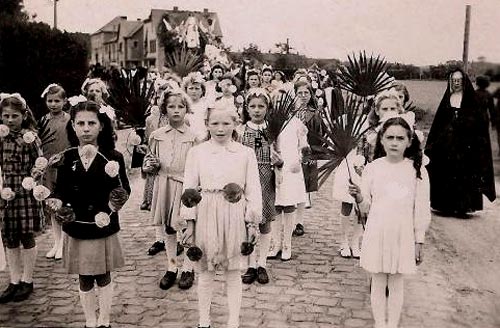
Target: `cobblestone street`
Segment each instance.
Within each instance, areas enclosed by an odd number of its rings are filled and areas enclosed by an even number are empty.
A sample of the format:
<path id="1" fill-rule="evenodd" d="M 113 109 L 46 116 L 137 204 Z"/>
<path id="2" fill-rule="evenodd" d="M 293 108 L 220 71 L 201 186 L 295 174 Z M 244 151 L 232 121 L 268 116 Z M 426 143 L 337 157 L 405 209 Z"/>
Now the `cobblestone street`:
<path id="1" fill-rule="evenodd" d="M 358 260 L 341 258 L 337 253 L 340 238 L 336 204 L 330 201 L 330 187 L 326 186 L 313 200 L 313 208 L 306 211 L 306 235 L 293 238 L 293 256 L 290 262 L 268 261 L 271 280 L 268 285 L 244 285 L 241 327 L 266 327 L 270 328 L 303 327 L 372 327 L 373 323 L 369 300 L 369 283 L 367 274 L 360 268 Z M 182 291 L 176 286 L 167 291 L 160 290 L 158 284 L 166 269 L 165 257 L 162 253 L 152 257 L 145 254 L 153 240 L 154 232 L 148 221 L 148 212 L 139 211 L 143 182 L 138 172 L 131 172 L 130 177 L 133 192 L 131 198 L 121 213 L 122 228 L 120 235 L 127 259 L 126 266 L 114 273 L 115 295 L 112 316 L 112 327 L 196 327 L 198 316 L 196 286 L 187 291 Z M 65 273 L 61 263 L 43 257 L 49 248 L 49 230 L 38 239 L 39 250 L 37 265 L 34 276 L 35 293 L 25 303 L 11 303 L 0 306 L 0 327 L 82 327 L 85 323 L 79 300 L 76 275 L 69 276 Z M 443 260 L 442 249 L 437 248 L 439 232 L 434 226 L 429 233 L 425 259 L 418 274 L 407 279 L 405 301 L 401 326 L 405 328 L 422 327 L 470 327 L 470 323 L 481 323 L 476 327 L 495 327 L 496 323 L 490 318 L 465 317 L 465 313 L 457 312 L 453 299 L 457 294 L 450 284 L 446 271 L 447 262 Z M 213 327 L 224 327 L 227 316 L 223 284 L 219 280 L 212 308 Z M 8 272 L 1 272 L 0 279 L 2 288 L 8 284 Z M 485 213 L 491 216 L 499 207 L 495 207 Z M 433 227 L 437 220 L 433 216 Z"/>

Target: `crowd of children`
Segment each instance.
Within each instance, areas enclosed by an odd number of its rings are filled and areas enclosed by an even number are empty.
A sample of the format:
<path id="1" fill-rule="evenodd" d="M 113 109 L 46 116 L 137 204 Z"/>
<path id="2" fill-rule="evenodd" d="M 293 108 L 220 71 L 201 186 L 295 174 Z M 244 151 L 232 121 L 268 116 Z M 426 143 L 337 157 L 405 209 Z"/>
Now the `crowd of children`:
<path id="1" fill-rule="evenodd" d="M 268 259 L 292 260 L 292 236 L 302 236 L 307 230 L 306 208 L 312 207 L 310 193 L 318 191 L 318 164 L 313 151 L 321 146 L 324 124 L 319 108 L 326 104 L 325 90 L 332 87 L 326 72 L 298 70 L 290 82 L 286 82 L 284 74 L 265 64 L 261 71 L 248 69 L 243 82 L 221 64 L 213 65 L 207 81 L 200 72 L 192 72 L 182 79 L 167 75 L 154 81 L 155 94 L 145 128 L 145 143 L 140 147 L 146 153 L 141 170 L 145 181 L 141 210 L 148 210 L 155 229 L 155 241 L 148 251 L 149 256 L 164 252 L 166 272 L 158 285 L 166 291 L 175 284 L 180 270 L 179 288 L 188 289 L 194 284 L 196 271 L 200 328 L 211 327 L 210 308 L 216 271 L 224 271 L 228 302 L 228 327 L 238 327 L 242 297 L 242 284 L 269 284 Z M 1 94 L 0 162 L 2 183 L 2 237 L 11 278 L 9 286 L 0 296 L 0 303 L 26 300 L 33 290 L 32 276 L 37 253 L 35 236 L 43 230 L 45 216 L 51 220 L 54 244 L 45 257 L 63 261 L 68 273 L 78 274 L 80 297 L 86 320 L 85 327 L 109 327 L 113 290 L 111 272 L 125 264 L 119 237 L 119 211 L 130 193 L 123 157 L 115 148 L 116 117 L 113 108 L 106 104 L 107 90 L 105 82 L 89 78 L 82 87 L 85 96 L 69 106 L 64 89 L 58 84 L 50 84 L 42 94 L 49 112 L 36 125 L 28 106 L 20 94 Z M 339 201 L 342 235 L 340 256 L 359 258 L 362 267 L 372 275 L 371 301 L 376 327 L 397 327 L 403 300 L 403 274 L 413 273 L 422 258 L 422 244 L 430 219 L 428 176 L 423 167 L 421 141 L 415 132 L 414 119 L 403 107 L 409 96 L 405 87 L 400 84 L 377 95 L 364 138 L 336 170 L 332 197 Z M 276 140 L 270 141 L 267 130 L 270 123 L 269 110 L 288 91 L 296 96 L 293 115 L 288 118 Z M 249 255 L 242 255 L 242 245 L 253 248 Z M 198 197 L 195 207 L 184 198 Z M 200 252 L 197 258 L 191 256 L 195 248 Z M 34 192 L 44 186 L 49 192 Z M 364 227 L 363 214 L 369 216 Z M 177 259 L 185 248 L 183 260 Z M 388 323 L 384 317 L 388 307 Z"/>

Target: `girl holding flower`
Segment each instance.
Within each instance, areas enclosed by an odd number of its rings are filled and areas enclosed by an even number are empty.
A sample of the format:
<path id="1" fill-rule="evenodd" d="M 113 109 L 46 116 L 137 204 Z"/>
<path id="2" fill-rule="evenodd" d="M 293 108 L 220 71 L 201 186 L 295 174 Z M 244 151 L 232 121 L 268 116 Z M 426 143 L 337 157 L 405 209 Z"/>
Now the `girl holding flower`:
<path id="1" fill-rule="evenodd" d="M 62 225 L 67 238 L 64 243 L 64 264 L 68 273 L 79 274 L 79 293 L 86 320 L 86 327 L 109 327 L 113 290 L 110 272 L 124 265 L 124 259 L 118 235 L 120 228 L 118 212 L 127 199 L 130 189 L 122 154 L 114 149 L 113 129 L 111 121 L 105 113 L 100 113 L 98 104 L 92 101 L 78 103 L 71 111 L 71 121 L 68 125 L 68 137 L 73 147 L 64 152 L 57 174 L 57 180 L 53 196 L 47 202 L 52 209 L 57 211 L 58 217 L 73 216 L 74 220 L 68 220 Z M 94 282 L 99 286 L 98 292 L 99 318 L 96 317 L 97 300 Z"/>
<path id="2" fill-rule="evenodd" d="M 242 296 L 242 283 L 240 274 L 242 255 L 242 242 L 246 240 L 251 242 L 256 236 L 256 225 L 261 221 L 262 209 L 262 195 L 256 156 L 253 150 L 235 141 L 237 137 L 236 128 L 239 118 L 234 109 L 224 108 L 209 109 L 207 117 L 207 127 L 210 139 L 194 147 L 188 152 L 184 180 L 184 190 L 201 190 L 201 200 L 196 207 L 189 208 L 182 206 L 181 211 L 182 217 L 187 220 L 187 228 L 183 236 L 184 242 L 192 238 L 203 254 L 199 262 L 198 298 L 199 302 L 199 327 L 210 327 L 210 309 L 216 269 L 224 271 L 228 300 L 229 313 L 227 328 L 238 328 Z"/>
<path id="3" fill-rule="evenodd" d="M 48 159 L 52 156 L 66 149 L 70 146 L 67 134 L 66 127 L 70 119 L 70 115 L 62 110 L 67 103 L 66 92 L 59 84 L 51 84 L 42 92 L 42 97 L 45 101 L 46 106 L 49 111 L 46 115 L 41 118 L 38 125 L 40 130 L 53 135 L 48 142 L 42 144 L 43 156 Z M 62 227 L 55 219 L 54 213 L 49 211 L 47 214 L 51 217 L 52 233 L 54 240 L 54 245 L 45 256 L 57 260 L 62 260 L 63 239 L 62 234 Z M 57 167 L 52 166 L 47 168 L 44 177 L 44 185 L 52 190 L 56 181 L 57 171 Z"/>
<path id="4" fill-rule="evenodd" d="M 6 290 L 0 295 L 0 303 L 6 303 L 12 301 L 19 302 L 27 299 L 33 291 L 33 274 L 37 253 L 35 234 L 41 231 L 43 227 L 42 203 L 35 196 L 31 189 L 34 185 L 34 181 L 40 178 L 39 170 L 34 168 L 36 159 L 42 154 L 40 146 L 41 142 L 34 132 L 35 122 L 25 100 L 18 94 L 1 94 L 0 99 L 1 122 L 0 129 L 0 164 L 3 176 L 3 187 L 1 191 L 0 210 L 0 216 L 3 220 L 2 239 L 6 247 L 6 257 L 9 265 L 10 283 Z"/>

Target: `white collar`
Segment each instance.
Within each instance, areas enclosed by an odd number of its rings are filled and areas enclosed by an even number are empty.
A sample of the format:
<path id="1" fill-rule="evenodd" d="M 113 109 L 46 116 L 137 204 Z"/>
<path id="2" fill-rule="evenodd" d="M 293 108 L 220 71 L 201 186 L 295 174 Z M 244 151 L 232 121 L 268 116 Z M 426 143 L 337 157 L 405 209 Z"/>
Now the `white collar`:
<path id="1" fill-rule="evenodd" d="M 265 120 L 263 123 L 259 124 L 254 123 L 250 121 L 246 122 L 247 126 L 254 130 L 258 130 L 259 131 L 263 130 L 267 128 L 267 123 Z"/>

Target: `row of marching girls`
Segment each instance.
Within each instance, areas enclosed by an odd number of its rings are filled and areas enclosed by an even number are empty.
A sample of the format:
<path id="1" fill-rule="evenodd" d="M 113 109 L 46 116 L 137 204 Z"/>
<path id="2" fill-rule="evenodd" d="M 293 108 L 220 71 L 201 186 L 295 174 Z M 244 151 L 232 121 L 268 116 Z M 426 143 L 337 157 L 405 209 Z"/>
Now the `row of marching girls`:
<path id="1" fill-rule="evenodd" d="M 340 251 L 342 257 L 360 258 L 360 265 L 371 274 L 371 305 L 376 327 L 387 327 L 394 328 L 398 326 L 403 303 L 403 275 L 414 273 L 423 259 L 422 247 L 426 231 L 431 220 L 430 209 L 430 186 L 422 150 L 423 136 L 421 132 L 415 129 L 415 117 L 413 112 L 406 111 L 409 95 L 403 84 L 395 83 L 392 88 L 377 95 L 374 100 L 374 108 L 368 118 L 367 132 L 358 148 L 353 150 L 337 170 L 334 181 L 333 198 L 341 202 L 340 218 L 343 235 Z M 356 213 L 353 225 L 349 224 L 352 213 Z M 352 237 L 348 232 L 353 228 Z M 363 233 L 360 222 L 365 229 Z M 363 240 L 360 248 L 361 236 Z"/>
<path id="2" fill-rule="evenodd" d="M 55 218 L 53 222 L 55 244 L 46 257 L 62 257 L 67 273 L 79 275 L 79 293 L 86 320 L 86 327 L 109 327 L 113 288 L 110 272 L 125 264 L 117 234 L 120 229 L 118 212 L 128 198 L 130 192 L 123 156 L 116 151 L 112 121 L 97 102 L 86 100 L 73 105 L 68 115 L 62 111 L 67 101 L 64 90 L 60 85 L 51 84 L 43 93 L 49 113 L 38 123 L 40 138 L 36 134 L 37 129 L 31 113 L 24 100 L 19 94 L 3 95 L 0 105 L 2 115 L 0 155 L 3 179 L 2 198 L 2 216 L 3 220 L 2 239 L 5 244 L 11 282 L 0 298 L 2 303 L 25 300 L 33 291 L 33 270 L 37 252 L 35 237 L 42 230 L 44 212 Z M 46 151 L 43 158 L 41 143 Z"/>

